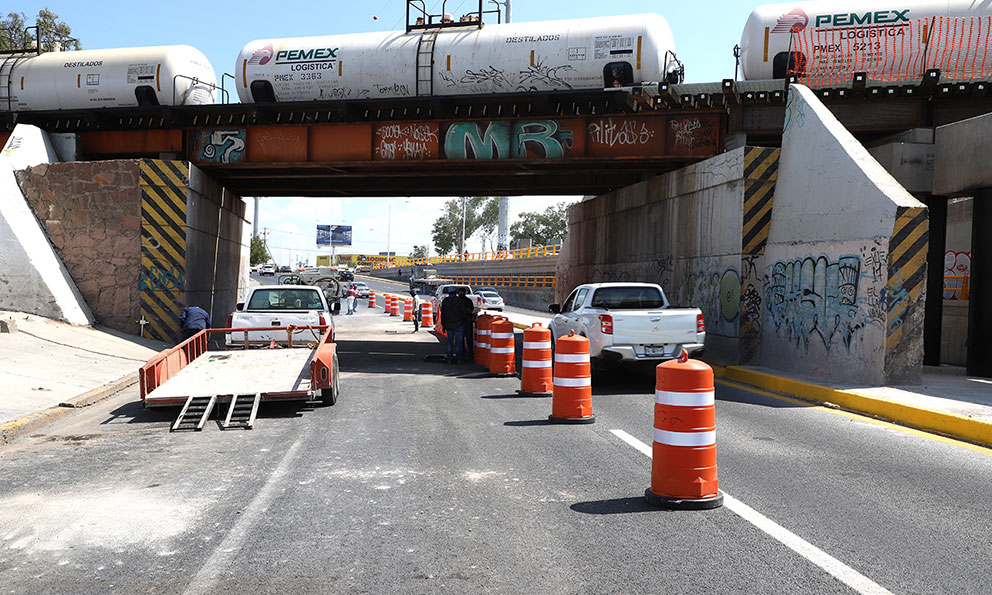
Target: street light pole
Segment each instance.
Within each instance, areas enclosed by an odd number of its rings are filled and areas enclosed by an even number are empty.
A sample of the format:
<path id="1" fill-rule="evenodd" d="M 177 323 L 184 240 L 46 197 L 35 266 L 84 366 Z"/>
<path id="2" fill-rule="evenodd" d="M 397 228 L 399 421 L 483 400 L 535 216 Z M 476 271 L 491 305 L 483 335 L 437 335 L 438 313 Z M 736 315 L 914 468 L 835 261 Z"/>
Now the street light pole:
<path id="1" fill-rule="evenodd" d="M 461 241 L 459 255 L 459 260 L 463 259 L 465 242 L 466 220 L 466 197 L 463 196 L 462 199 L 463 212 L 462 223 L 462 228 Z"/>
<path id="2" fill-rule="evenodd" d="M 388 206 L 387 227 L 387 248 L 386 252 L 387 260 L 387 268 L 389 268 L 391 262 L 390 255 L 390 246 L 391 224 L 391 202 Z"/>

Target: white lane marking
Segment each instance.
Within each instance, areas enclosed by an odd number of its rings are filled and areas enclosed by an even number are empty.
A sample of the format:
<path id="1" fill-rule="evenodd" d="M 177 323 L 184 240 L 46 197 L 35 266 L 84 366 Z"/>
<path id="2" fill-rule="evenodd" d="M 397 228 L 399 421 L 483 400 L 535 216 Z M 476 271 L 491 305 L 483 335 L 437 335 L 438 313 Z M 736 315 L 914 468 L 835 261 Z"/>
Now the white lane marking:
<path id="1" fill-rule="evenodd" d="M 734 513 L 763 531 L 856 591 L 864 595 L 893 595 L 891 592 L 825 552 L 723 491 L 724 497 L 724 505 Z M 623 430 L 615 429 L 610 432 L 648 457 L 652 456 L 652 448 Z"/>
<path id="2" fill-rule="evenodd" d="M 284 485 L 283 478 L 288 472 L 304 439 L 300 437 L 286 452 L 276 469 L 243 512 L 234 526 L 190 583 L 184 593 L 188 595 L 207 594 L 217 586 L 216 582 L 230 566 L 231 562 L 238 554 L 248 534 L 257 524 L 278 492 Z"/>

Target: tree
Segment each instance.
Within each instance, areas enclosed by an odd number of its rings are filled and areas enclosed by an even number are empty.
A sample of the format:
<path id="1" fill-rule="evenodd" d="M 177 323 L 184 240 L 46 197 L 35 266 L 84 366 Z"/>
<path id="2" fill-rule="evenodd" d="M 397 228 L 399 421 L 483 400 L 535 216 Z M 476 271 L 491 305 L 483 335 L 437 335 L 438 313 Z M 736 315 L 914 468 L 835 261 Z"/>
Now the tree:
<path id="1" fill-rule="evenodd" d="M 271 259 L 270 254 L 264 242 L 260 236 L 253 236 L 251 240 L 250 251 L 250 264 L 253 266 L 269 262 Z"/>
<path id="2" fill-rule="evenodd" d="M 427 258 L 429 254 L 427 245 L 415 245 L 412 252 L 411 251 L 410 257 L 416 259 Z"/>
<path id="3" fill-rule="evenodd" d="M 42 51 L 53 51 L 57 41 L 63 50 L 78 50 L 82 48 L 79 41 L 71 37 L 71 29 L 67 24 L 60 20 L 57 14 L 45 8 L 40 10 L 36 18 L 37 31 Z M 23 49 L 32 49 L 35 38 L 35 30 L 26 31 L 27 24 L 25 14 L 11 12 L 4 18 L 0 19 L 0 50 Z"/>
<path id="4" fill-rule="evenodd" d="M 520 218 L 510 226 L 511 241 L 515 243 L 522 239 L 531 239 L 535 245 L 547 245 L 554 240 L 564 240 L 568 231 L 568 210 L 570 203 L 562 202 L 542 213 L 538 212 L 531 212 L 521 213 Z"/>
<path id="5" fill-rule="evenodd" d="M 461 245 L 463 213 L 463 199 L 465 203 L 465 230 L 464 237 L 467 239 L 477 231 L 481 231 L 484 236 L 490 236 L 496 228 L 498 216 L 498 200 L 494 197 L 463 197 L 446 201 L 444 208 L 444 213 L 433 223 L 432 234 L 433 242 L 438 254 L 448 254 L 452 252 L 462 252 L 466 249 Z"/>

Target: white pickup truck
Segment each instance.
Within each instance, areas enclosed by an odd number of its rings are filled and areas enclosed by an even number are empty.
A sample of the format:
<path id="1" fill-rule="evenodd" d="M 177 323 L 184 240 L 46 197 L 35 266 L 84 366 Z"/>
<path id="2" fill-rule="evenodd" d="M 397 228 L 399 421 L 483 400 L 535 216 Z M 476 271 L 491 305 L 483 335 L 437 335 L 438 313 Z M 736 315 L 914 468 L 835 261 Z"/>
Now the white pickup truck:
<path id="1" fill-rule="evenodd" d="M 237 304 L 237 310 L 228 316 L 227 327 L 232 329 L 245 328 L 322 326 L 326 325 L 331 326 L 331 340 L 334 341 L 332 317 L 322 289 L 314 286 L 290 285 L 256 286 L 250 290 L 245 302 Z M 270 331 L 266 330 L 256 330 L 227 333 L 226 338 L 227 345 L 244 344 L 246 332 L 249 345 L 267 345 L 274 341 L 280 344 L 285 344 L 289 342 L 288 332 L 284 329 Z M 294 341 L 300 343 L 319 339 L 321 331 L 313 331 L 311 335 L 295 335 Z"/>
<path id="2" fill-rule="evenodd" d="M 549 309 L 554 315 L 549 326 L 554 340 L 573 332 L 589 339 L 593 367 L 601 368 L 612 362 L 660 361 L 677 357 L 684 348 L 691 355 L 700 355 L 704 349 L 705 327 L 702 312 L 696 308 L 672 308 L 660 285 L 645 283 L 601 283 L 580 285 L 568 297 L 563 304 L 550 304 Z"/>

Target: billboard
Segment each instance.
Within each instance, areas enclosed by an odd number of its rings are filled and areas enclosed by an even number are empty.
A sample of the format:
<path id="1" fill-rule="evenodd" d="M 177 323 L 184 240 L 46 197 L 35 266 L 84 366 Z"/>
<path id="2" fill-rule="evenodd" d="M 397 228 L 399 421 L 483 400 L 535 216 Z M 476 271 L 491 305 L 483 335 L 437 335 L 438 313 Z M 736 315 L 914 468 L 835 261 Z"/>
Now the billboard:
<path id="1" fill-rule="evenodd" d="M 352 245 L 352 226 L 340 225 L 317 225 L 317 238 L 316 243 L 318 246 L 337 245 Z"/>

